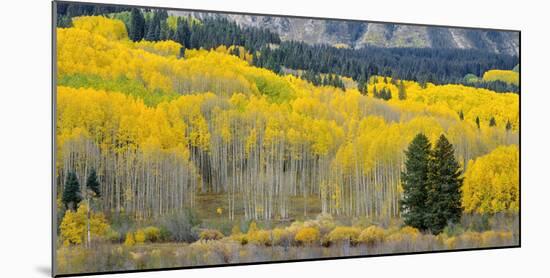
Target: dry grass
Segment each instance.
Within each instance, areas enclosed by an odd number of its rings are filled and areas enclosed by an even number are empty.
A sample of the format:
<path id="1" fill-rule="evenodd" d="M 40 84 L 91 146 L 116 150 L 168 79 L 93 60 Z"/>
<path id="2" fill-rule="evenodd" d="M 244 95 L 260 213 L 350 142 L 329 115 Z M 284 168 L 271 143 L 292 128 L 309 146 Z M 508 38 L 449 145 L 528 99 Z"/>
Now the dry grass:
<path id="1" fill-rule="evenodd" d="M 383 240 L 353 243 L 344 241 L 340 241 L 324 246 L 319 243 L 306 245 L 294 244 L 269 244 L 259 241 L 255 243 L 250 242 L 244 245 L 233 237 L 228 237 L 218 240 L 200 240 L 191 244 L 183 243 L 157 243 L 137 244 L 133 246 L 125 246 L 121 244 L 99 244 L 90 249 L 86 249 L 80 246 L 66 247 L 60 247 L 57 251 L 57 268 L 60 273 L 70 273 L 164 268 L 206 265 L 233 264 L 249 262 L 258 262 L 353 256 L 431 251 L 517 245 L 517 237 L 514 233 L 506 231 L 467 232 L 456 236 L 422 234 L 403 229 L 387 230 Z"/>

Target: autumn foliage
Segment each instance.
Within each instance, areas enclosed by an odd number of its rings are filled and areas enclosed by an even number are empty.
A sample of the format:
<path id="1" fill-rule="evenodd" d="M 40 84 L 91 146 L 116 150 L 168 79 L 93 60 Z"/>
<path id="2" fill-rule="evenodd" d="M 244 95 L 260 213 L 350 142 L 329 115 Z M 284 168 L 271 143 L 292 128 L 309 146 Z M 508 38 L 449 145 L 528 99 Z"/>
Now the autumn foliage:
<path id="1" fill-rule="evenodd" d="M 484 73 L 483 78 L 484 81 L 502 81 L 511 84 L 515 85 L 519 85 L 519 73 L 515 71 L 511 70 L 498 70 L 494 69 L 496 70 L 490 70 Z"/>
<path id="2" fill-rule="evenodd" d="M 307 227 L 302 229 L 296 234 L 295 239 L 296 241 L 301 243 L 304 244 L 310 244 L 319 240 L 320 236 L 320 234 L 318 230 L 314 228 L 310 227 Z"/>
<path id="3" fill-rule="evenodd" d="M 77 245 L 82 244 L 86 241 L 87 227 L 88 221 L 90 225 L 90 232 L 94 239 L 101 239 L 106 235 L 110 228 L 103 214 L 91 212 L 88 220 L 87 216 L 87 204 L 81 204 L 76 212 L 71 210 L 67 210 L 60 226 L 60 231 L 61 239 L 64 245 Z"/>
<path id="4" fill-rule="evenodd" d="M 501 146 L 486 155 L 470 161 L 468 164 L 468 169 L 465 174 L 465 179 L 463 189 L 463 198 L 462 203 L 466 212 L 483 213 L 494 213 L 510 211 L 517 212 L 519 209 L 519 151 L 518 147 L 514 145 L 508 146 Z"/>
<path id="5" fill-rule="evenodd" d="M 351 77 L 339 76 L 346 86 L 316 85 L 300 77 L 254 66 L 253 57 L 261 57 L 261 52 L 251 52 L 243 46 L 218 46 L 211 49 L 191 49 L 173 41 L 130 40 L 123 21 L 102 16 L 81 16 L 73 19 L 71 28 L 57 28 L 56 151 L 57 190 L 84 188 L 89 169 L 96 169 L 100 195 L 88 219 L 86 206 L 83 201 L 76 211 L 67 210 L 60 222 L 60 265 L 69 270 L 74 262 L 100 258 L 78 248 L 87 242 L 86 227 L 89 219 L 92 241 L 109 241 L 113 249 L 94 249 L 106 258 L 126 258 L 114 265 L 155 267 L 252 262 L 269 258 L 275 260 L 316 258 L 318 249 L 325 256 L 360 254 L 370 254 L 499 246 L 516 242 L 518 234 L 493 220 L 471 225 L 460 222 L 457 216 L 516 215 L 519 209 L 519 95 L 454 84 L 440 85 L 373 75 L 361 82 L 361 89 Z M 431 235 L 429 229 L 411 227 L 400 204 L 407 188 L 401 174 L 405 166 L 407 146 L 419 132 L 435 144 L 442 134 L 453 148 L 446 153 L 464 173 L 456 172 L 464 182 L 456 201 L 456 219 L 449 224 L 438 218 L 438 235 Z M 482 78 L 517 84 L 516 76 L 506 71 L 490 70 Z M 205 208 L 200 215 L 206 222 L 197 221 L 189 212 Z M 206 204 L 196 203 L 205 196 L 214 201 Z M 61 204 L 63 198 L 59 196 L 59 211 L 70 207 Z M 441 181 L 431 189 L 439 194 Z M 444 225 L 457 225 L 455 232 Z"/>
<path id="6" fill-rule="evenodd" d="M 413 81 L 393 82 L 391 78 L 372 77 L 367 86 L 367 96 L 352 87 L 344 90 L 330 86 L 316 86 L 292 75 L 280 76 L 269 70 L 251 66 L 245 49 L 239 47 L 240 58 L 230 54 L 235 48 L 222 46 L 209 50 L 186 49 L 184 57 L 178 57 L 179 44 L 171 41 L 135 42 L 128 39 L 123 23 L 117 20 L 95 16 L 76 18 L 72 28 L 57 28 L 58 78 L 63 81 L 57 89 L 57 169 L 61 176 L 69 169 L 75 169 L 80 177 L 85 165 L 98 165 L 103 161 L 121 161 L 97 167 L 102 178 L 103 206 L 106 210 L 125 211 L 137 217 L 159 216 L 186 206 L 193 207 L 196 192 L 215 192 L 228 194 L 229 205 L 223 215 L 231 219 L 242 213 L 246 219 L 288 218 L 291 196 L 318 196 L 321 203 L 320 212 L 336 215 L 361 215 L 379 218 L 398 216 L 401 195 L 400 172 L 406 146 L 418 132 L 423 132 L 432 141 L 443 133 L 455 147 L 456 158 L 464 164 L 502 145 L 518 144 L 518 94 L 497 94 L 492 91 L 459 85 L 421 85 Z M 388 91 L 393 96 L 388 102 L 372 97 L 374 87 Z M 162 191 L 149 189 L 161 187 L 160 180 L 168 180 Z M 406 91 L 406 98 L 398 97 L 400 90 Z M 156 177 L 153 183 L 143 181 L 152 176 Z M 476 125 L 476 119 L 480 119 L 480 129 Z M 497 126 L 489 125 L 492 118 Z M 117 188 L 106 188 L 115 183 Z"/>
<path id="7" fill-rule="evenodd" d="M 362 231 L 358 239 L 359 241 L 370 245 L 383 242 L 385 236 L 385 232 L 382 228 L 372 225 Z"/>
<path id="8" fill-rule="evenodd" d="M 222 233 L 216 230 L 208 229 L 209 230 L 205 230 L 200 233 L 199 238 L 202 240 L 218 240 L 223 238 L 224 236 Z"/>

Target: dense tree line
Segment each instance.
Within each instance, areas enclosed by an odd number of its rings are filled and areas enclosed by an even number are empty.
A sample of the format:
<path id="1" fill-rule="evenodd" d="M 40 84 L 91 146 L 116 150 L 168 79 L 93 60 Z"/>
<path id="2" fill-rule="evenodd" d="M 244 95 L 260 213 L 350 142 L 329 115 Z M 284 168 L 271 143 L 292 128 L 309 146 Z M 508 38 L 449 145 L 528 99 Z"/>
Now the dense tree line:
<path id="1" fill-rule="evenodd" d="M 117 6 L 88 4 L 60 3 L 57 9 L 58 18 L 57 27 L 71 27 L 71 18 L 86 15 L 104 15 L 118 13 L 113 16 L 124 21 L 128 31 L 129 38 L 135 41 L 145 40 L 150 41 L 172 40 L 180 43 L 186 48 L 200 48 L 209 49 L 224 45 L 228 47 L 232 45 L 244 46 L 248 51 L 256 51 L 268 44 L 277 44 L 281 42 L 277 34 L 263 28 L 254 28 L 240 27 L 234 22 L 220 18 L 206 18 L 199 21 L 189 17 L 172 17 L 176 24 L 170 24 L 167 10 L 161 9 L 141 9 Z"/>
<path id="2" fill-rule="evenodd" d="M 220 45 L 230 46 L 231 45 L 238 45 L 243 46 L 248 50 L 252 52 L 258 50 L 263 46 L 270 43 L 276 44 L 280 43 L 280 39 L 277 34 L 271 32 L 266 29 L 246 28 L 239 27 L 237 24 L 226 19 L 207 19 L 202 20 L 202 24 L 192 25 L 188 44 L 190 48 L 203 48 L 207 49 L 214 48 Z"/>
<path id="3" fill-rule="evenodd" d="M 57 11 L 58 15 L 72 17 L 86 15 L 102 15 L 110 13 L 114 13 L 131 10 L 128 6 L 106 5 L 102 5 L 82 3 L 66 3 L 60 2 L 62 3 L 57 3 Z"/>
<path id="4" fill-rule="evenodd" d="M 492 81 L 487 81 L 481 80 L 483 81 L 476 82 L 472 82 L 464 81 L 463 84 L 469 86 L 491 90 L 497 92 L 511 92 L 518 93 L 520 92 L 519 87 L 518 85 L 506 83 L 506 82 L 498 80 Z"/>
<path id="5" fill-rule="evenodd" d="M 503 54 L 496 54 L 478 50 L 468 50 L 441 48 L 390 48 L 368 47 L 357 49 L 338 48 L 327 45 L 311 45 L 301 42 L 290 41 L 282 42 L 277 34 L 263 28 L 242 27 L 227 19 L 210 17 L 199 20 L 189 17 L 174 17 L 170 20 L 166 10 L 148 10 L 123 8 L 115 6 L 80 4 L 62 4 L 59 9 L 58 26 L 69 26 L 71 17 L 81 15 L 91 15 L 120 12 L 130 10 L 129 15 L 116 15 L 125 22 L 130 39 L 137 41 L 144 39 L 149 41 L 172 40 L 182 44 L 181 57 L 186 48 L 197 48 L 211 49 L 223 45 L 228 47 L 232 45 L 244 46 L 253 56 L 253 64 L 280 73 L 282 67 L 313 72 L 305 77 L 316 85 L 327 84 L 321 77 L 322 74 L 331 74 L 351 77 L 356 81 L 365 80 L 374 75 L 392 76 L 397 79 L 411 80 L 423 83 L 445 84 L 453 83 L 488 89 L 499 92 L 520 92 L 517 85 L 499 81 L 483 81 L 473 82 L 463 79 L 468 74 L 479 76 L 490 69 L 511 69 L 517 65 L 517 57 Z M 342 88 L 338 81 L 328 83 Z M 274 43 L 279 47 L 273 47 Z"/>
<path id="6" fill-rule="evenodd" d="M 57 14 L 57 27 L 67 27 L 71 25 L 71 19 L 76 16 L 99 15 L 103 15 L 111 13 L 116 13 L 130 10 L 129 7 L 113 5 L 103 5 L 80 3 L 63 3 L 61 2 L 56 4 Z"/>
<path id="7" fill-rule="evenodd" d="M 183 47 L 181 57 L 185 48 L 200 48 L 209 49 L 224 45 L 228 47 L 232 45 L 243 46 L 254 55 L 253 60 L 254 65 L 280 72 L 282 66 L 293 69 L 307 70 L 317 75 L 325 73 L 352 77 L 356 81 L 361 79 L 365 80 L 374 75 L 383 75 L 406 80 L 413 80 L 422 83 L 430 82 L 436 84 L 454 83 L 488 89 L 499 92 L 520 92 L 517 85 L 499 81 L 470 82 L 463 78 L 468 74 L 479 76 L 490 69 L 511 69 L 517 65 L 517 56 L 490 53 L 478 50 L 466 50 L 442 48 L 389 48 L 367 47 L 359 49 L 338 48 L 327 45 L 309 45 L 305 43 L 292 41 L 282 42 L 277 34 L 262 28 L 240 27 L 234 22 L 221 18 L 204 18 L 197 25 L 191 17 L 176 17 L 175 24 L 169 24 L 167 11 L 162 9 L 152 11 L 132 8 L 129 17 L 124 17 L 130 39 L 137 41 L 144 39 L 149 41 L 172 40 L 180 43 Z M 91 15 L 120 12 L 130 9 L 114 6 L 79 4 L 62 4 L 58 9 L 58 26 L 69 26 L 71 17 L 81 15 Z M 318 77 L 307 79 L 318 85 L 326 83 Z M 331 85 L 339 86 L 338 81 Z M 271 46 L 278 43 L 278 47 Z"/>
<path id="8" fill-rule="evenodd" d="M 378 90 L 375 85 L 373 88 L 372 94 L 373 92 L 373 97 L 385 100 L 390 100 L 392 97 L 391 92 L 389 89 L 385 88 Z"/>
<path id="9" fill-rule="evenodd" d="M 280 39 L 278 35 L 265 29 L 259 28 L 246 28 L 240 27 L 234 22 L 221 18 L 206 18 L 199 21 L 190 17 L 172 17 L 171 21 L 175 19 L 175 24 L 169 24 L 169 17 L 166 10 L 154 10 L 145 14 L 139 9 L 134 8 L 131 12 L 129 22 L 126 22 L 130 39 L 134 41 L 139 41 L 143 39 L 150 41 L 171 40 L 176 41 L 186 48 L 197 48 L 211 49 L 223 45 L 228 47 L 234 45 L 243 46 L 250 51 L 255 51 L 266 45 L 271 43 L 276 44 L 280 43 Z"/>
<path id="10" fill-rule="evenodd" d="M 474 50 L 417 48 L 390 48 L 368 47 L 357 49 L 338 48 L 327 45 L 309 45 L 303 42 L 287 41 L 272 49 L 265 47 L 260 51 L 262 57 L 256 60 L 255 65 L 269 68 L 273 64 L 294 69 L 300 69 L 323 73 L 331 73 L 351 77 L 355 80 L 363 79 L 367 81 L 370 76 L 377 75 L 391 76 L 398 79 L 413 80 L 422 83 L 446 84 L 451 83 L 463 84 L 483 88 L 487 88 L 499 91 L 518 91 L 517 86 L 509 85 L 498 82 L 491 82 L 469 83 L 464 81 L 464 75 L 469 74 L 480 76 L 488 70 L 496 68 L 511 69 L 517 64 L 517 57 Z"/>
<path id="11" fill-rule="evenodd" d="M 340 76 L 333 74 L 324 74 L 316 73 L 312 71 L 304 71 L 300 76 L 301 78 L 310 82 L 314 85 L 317 86 L 331 86 L 336 87 L 341 89 L 345 89 L 345 85 Z"/>

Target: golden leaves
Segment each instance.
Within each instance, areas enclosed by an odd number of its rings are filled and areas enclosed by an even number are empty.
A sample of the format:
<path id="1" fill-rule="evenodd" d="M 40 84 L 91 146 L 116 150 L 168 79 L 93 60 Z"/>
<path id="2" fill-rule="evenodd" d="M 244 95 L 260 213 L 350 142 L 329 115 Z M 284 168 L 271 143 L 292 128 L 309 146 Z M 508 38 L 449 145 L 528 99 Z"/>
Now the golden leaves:
<path id="1" fill-rule="evenodd" d="M 502 81 L 511 84 L 515 85 L 519 85 L 519 73 L 511 70 L 499 70 L 493 69 L 495 70 L 490 70 L 485 72 L 483 76 L 483 80 L 486 81 Z"/>
<path id="2" fill-rule="evenodd" d="M 480 157 L 475 160 L 471 160 L 468 164 L 468 168 L 465 174 L 465 179 L 463 187 L 463 206 L 466 212 L 487 213 L 494 213 L 504 211 L 517 211 L 519 208 L 519 151 L 516 145 L 500 146 L 487 155 Z"/>

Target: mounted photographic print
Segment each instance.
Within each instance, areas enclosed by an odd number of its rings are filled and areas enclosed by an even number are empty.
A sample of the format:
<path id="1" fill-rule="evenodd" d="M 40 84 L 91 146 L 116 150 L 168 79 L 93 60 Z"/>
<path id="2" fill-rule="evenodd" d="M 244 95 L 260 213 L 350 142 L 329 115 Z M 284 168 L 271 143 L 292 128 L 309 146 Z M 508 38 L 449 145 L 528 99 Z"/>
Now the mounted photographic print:
<path id="1" fill-rule="evenodd" d="M 53 5 L 53 259 L 53 276 L 61 276 L 328 259 L 511 247 L 520 247 L 520 31 L 349 20 L 56 1 Z"/>

